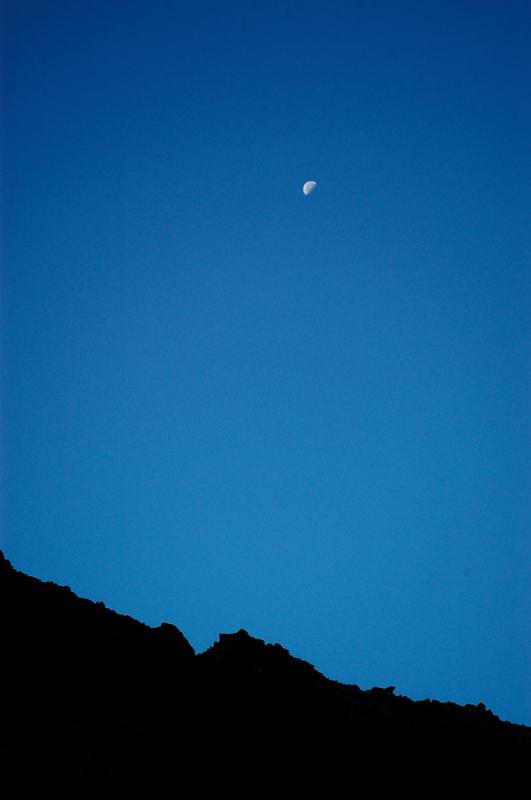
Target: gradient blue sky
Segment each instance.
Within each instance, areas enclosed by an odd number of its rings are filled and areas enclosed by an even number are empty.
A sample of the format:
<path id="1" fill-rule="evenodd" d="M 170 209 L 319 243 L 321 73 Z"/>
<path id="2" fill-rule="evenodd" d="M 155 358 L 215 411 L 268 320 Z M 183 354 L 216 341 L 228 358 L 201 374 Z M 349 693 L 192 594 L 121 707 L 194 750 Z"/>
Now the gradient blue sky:
<path id="1" fill-rule="evenodd" d="M 16 567 L 151 623 L 175 623 L 198 650 L 242 626 L 263 639 L 280 642 L 329 676 L 366 687 L 392 684 L 410 697 L 485 703 L 503 718 L 531 724 L 530 649 L 531 280 L 531 5 L 527 2 L 214 2 L 9 0 L 3 4 L 3 376 L 3 548 Z M 316 192 L 305 198 L 300 188 L 306 179 L 318 180 Z"/>

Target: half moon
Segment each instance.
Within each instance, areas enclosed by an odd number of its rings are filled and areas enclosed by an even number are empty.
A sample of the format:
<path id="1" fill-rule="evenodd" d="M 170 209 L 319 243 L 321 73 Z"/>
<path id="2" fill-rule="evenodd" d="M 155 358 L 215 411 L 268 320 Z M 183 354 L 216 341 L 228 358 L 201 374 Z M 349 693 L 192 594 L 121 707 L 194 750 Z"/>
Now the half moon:
<path id="1" fill-rule="evenodd" d="M 305 196 L 310 194 L 315 188 L 317 184 L 316 185 L 316 181 L 310 180 L 305 182 L 302 188 L 303 193 Z"/>

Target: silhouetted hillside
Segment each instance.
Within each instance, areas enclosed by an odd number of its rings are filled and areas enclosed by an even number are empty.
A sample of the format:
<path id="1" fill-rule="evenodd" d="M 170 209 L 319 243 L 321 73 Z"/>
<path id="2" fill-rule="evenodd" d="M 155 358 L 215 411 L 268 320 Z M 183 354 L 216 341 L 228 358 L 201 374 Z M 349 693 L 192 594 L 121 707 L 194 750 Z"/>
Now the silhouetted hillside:
<path id="1" fill-rule="evenodd" d="M 11 787 L 8 797 L 127 797 L 133 793 L 152 798 L 201 796 L 223 791 L 239 796 L 316 794 L 326 797 L 364 797 L 397 796 L 407 792 L 426 797 L 525 797 L 531 795 L 531 729 L 501 721 L 484 707 L 429 701 L 416 702 L 394 695 L 393 687 L 365 691 L 330 680 L 277 644 L 268 644 L 245 633 L 224 634 L 205 652 L 197 656 L 179 629 L 166 623 L 155 629 L 87 600 L 78 598 L 68 588 L 42 582 L 16 571 L 0 553 L 2 675 L 0 744 L 2 785 Z"/>

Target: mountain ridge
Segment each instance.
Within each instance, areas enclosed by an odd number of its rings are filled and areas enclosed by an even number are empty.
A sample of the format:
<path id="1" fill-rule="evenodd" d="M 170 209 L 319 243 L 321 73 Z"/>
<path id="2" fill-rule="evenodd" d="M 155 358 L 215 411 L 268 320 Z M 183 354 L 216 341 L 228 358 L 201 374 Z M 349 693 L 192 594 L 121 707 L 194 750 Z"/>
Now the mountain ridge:
<path id="1" fill-rule="evenodd" d="M 531 728 L 501 720 L 482 703 L 462 706 L 431 700 L 415 701 L 394 693 L 394 686 L 366 689 L 332 680 L 278 644 L 270 644 L 242 630 L 223 634 L 207 649 L 197 654 L 179 629 L 166 622 L 155 628 L 76 595 L 70 589 L 17 572 L 0 550 L 0 636 L 3 644 L 2 685 L 7 688 L 1 699 L 0 755 L 5 776 L 18 787 L 16 796 L 53 790 L 55 797 L 124 796 L 139 786 L 153 798 L 182 790 L 187 784 L 207 790 L 225 788 L 241 794 L 252 792 L 256 780 L 273 792 L 279 782 L 297 792 L 313 789 L 344 794 L 345 785 L 354 792 L 367 780 L 376 792 L 388 787 L 435 792 L 450 789 L 471 797 L 471 792 L 498 789 L 501 797 L 520 797 L 523 788 L 531 789 Z"/>

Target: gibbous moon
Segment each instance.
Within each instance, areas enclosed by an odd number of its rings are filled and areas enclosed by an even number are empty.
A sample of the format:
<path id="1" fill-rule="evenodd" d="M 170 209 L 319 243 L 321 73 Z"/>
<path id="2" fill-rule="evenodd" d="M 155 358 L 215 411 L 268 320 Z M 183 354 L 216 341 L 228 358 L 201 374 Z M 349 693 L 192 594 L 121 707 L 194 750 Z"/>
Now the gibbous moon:
<path id="1" fill-rule="evenodd" d="M 302 188 L 302 190 L 304 195 L 308 195 L 315 189 L 316 185 L 316 181 L 310 180 L 305 182 Z"/>

